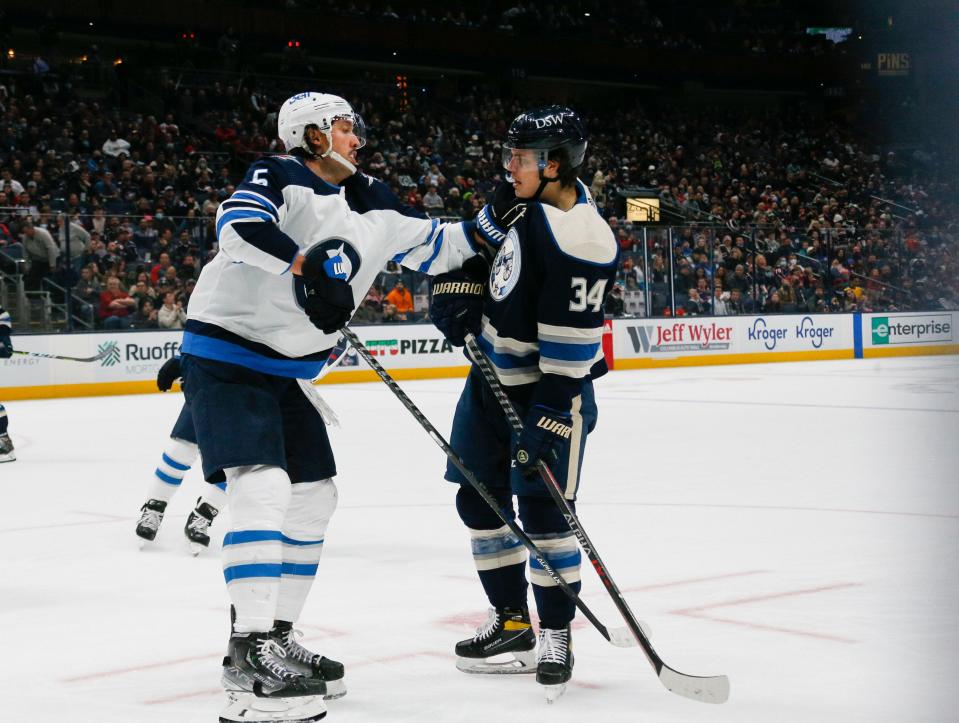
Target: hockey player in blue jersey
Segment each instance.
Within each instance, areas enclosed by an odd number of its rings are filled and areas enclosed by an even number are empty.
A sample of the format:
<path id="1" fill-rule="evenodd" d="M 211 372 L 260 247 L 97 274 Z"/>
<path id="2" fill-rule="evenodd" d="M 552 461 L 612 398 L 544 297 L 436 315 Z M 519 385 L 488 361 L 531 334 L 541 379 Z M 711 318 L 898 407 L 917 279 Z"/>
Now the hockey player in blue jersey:
<path id="1" fill-rule="evenodd" d="M 8 420 L 6 410 L 0 403 L 0 463 L 16 461 L 13 444 L 8 433 Z M 0 359 L 6 359 L 11 357 L 14 351 L 10 337 L 12 326 L 10 314 L 0 305 Z"/>
<path id="2" fill-rule="evenodd" d="M 336 505 L 335 465 L 325 425 L 305 387 L 318 375 L 336 341 L 336 337 L 389 259 L 430 275 L 456 269 L 476 254 L 473 223 L 442 224 L 401 205 L 385 184 L 356 171 L 357 151 L 365 143 L 363 122 L 344 99 L 327 94 L 301 93 L 285 101 L 278 114 L 278 133 L 289 154 L 255 161 L 233 195 L 220 205 L 215 222 L 220 252 L 202 271 L 191 301 L 182 347 L 183 388 L 192 412 L 205 478 L 226 474 L 230 527 L 223 544 L 224 575 L 235 614 L 224 673 L 229 702 L 220 721 L 308 721 L 323 718 L 328 660 L 298 645 L 293 630 L 315 576 L 327 526 Z"/>
<path id="3" fill-rule="evenodd" d="M 463 345 L 465 332 L 472 332 L 491 361 L 502 386 L 525 419 L 523 434 L 515 439 L 502 409 L 474 365 L 456 408 L 450 444 L 477 478 L 489 486 L 503 509 L 512 510 L 515 496 L 521 525 L 573 589 L 580 590 L 580 553 L 575 537 L 535 471 L 539 459 L 548 465 L 573 506 L 576 497 L 587 434 L 593 430 L 597 417 L 592 381 L 607 371 L 601 347 L 604 320 L 602 304 L 617 269 L 618 247 L 609 226 L 598 213 L 585 185 L 576 176 L 587 146 L 586 132 L 578 115 L 566 107 L 552 106 L 521 113 L 509 127 L 502 158 L 510 183 L 500 187 L 478 217 L 478 229 L 497 251 L 491 267 L 476 274 L 471 261 L 463 270 L 434 278 L 430 317 L 454 345 Z M 533 594 L 540 622 L 538 637 L 534 636 L 527 605 L 526 549 L 450 463 L 445 478 L 459 484 L 455 507 L 470 533 L 474 560 L 492 610 L 474 637 L 456 644 L 457 667 L 466 672 L 521 673 L 536 671 L 536 680 L 546 687 L 549 701 L 562 692 L 571 675 L 573 659 L 569 630 L 576 607 L 532 558 L 529 562 Z M 483 283 L 449 284 L 444 282 L 465 280 Z"/>

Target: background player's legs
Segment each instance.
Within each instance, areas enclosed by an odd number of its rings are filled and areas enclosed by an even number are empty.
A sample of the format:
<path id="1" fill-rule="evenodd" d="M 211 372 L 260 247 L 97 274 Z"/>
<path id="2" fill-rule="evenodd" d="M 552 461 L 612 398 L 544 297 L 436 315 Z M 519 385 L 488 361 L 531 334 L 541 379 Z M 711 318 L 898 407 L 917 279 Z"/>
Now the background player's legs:
<path id="1" fill-rule="evenodd" d="M 264 465 L 226 468 L 228 496 L 231 518 L 231 528 L 224 538 L 223 549 L 224 575 L 236 614 L 235 631 L 240 633 L 267 632 L 273 627 L 279 595 L 283 556 L 282 527 L 291 496 L 290 479 L 282 468 Z"/>
<path id="2" fill-rule="evenodd" d="M 12 442 L 9 437 L 8 432 L 8 420 L 6 411 L 4 406 L 0 403 L 0 462 L 10 462 L 16 459 Z"/>
<path id="3" fill-rule="evenodd" d="M 505 673 L 532 672 L 534 641 L 527 605 L 527 583 L 525 572 L 527 553 L 521 542 L 502 522 L 480 495 L 471 486 L 461 485 L 456 498 L 457 511 L 470 532 L 472 553 L 479 576 L 492 607 L 487 622 L 478 628 L 473 638 L 461 641 L 456 645 L 457 667 L 466 673 Z M 512 496 L 507 490 L 494 490 L 500 509 L 507 510 L 513 517 Z"/>
<path id="4" fill-rule="evenodd" d="M 149 483 L 147 500 L 141 508 L 141 515 L 136 528 L 136 534 L 146 540 L 153 540 L 162 521 L 168 501 L 179 488 L 185 475 L 195 462 L 199 453 L 197 445 L 194 441 L 188 441 L 174 436 L 169 439 Z"/>

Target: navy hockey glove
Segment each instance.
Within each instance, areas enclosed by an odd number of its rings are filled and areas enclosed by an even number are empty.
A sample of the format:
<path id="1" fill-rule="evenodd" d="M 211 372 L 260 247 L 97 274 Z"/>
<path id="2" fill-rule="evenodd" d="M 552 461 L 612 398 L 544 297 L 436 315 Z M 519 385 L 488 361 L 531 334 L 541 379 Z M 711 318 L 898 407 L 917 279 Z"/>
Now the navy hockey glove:
<path id="1" fill-rule="evenodd" d="M 164 363 L 158 371 L 157 380 L 158 389 L 163 392 L 169 391 L 176 380 L 181 378 L 181 358 L 178 356 L 173 356 Z"/>
<path id="2" fill-rule="evenodd" d="M 430 284 L 430 319 L 452 345 L 458 347 L 464 346 L 466 333 L 480 334 L 485 283 L 489 275 L 489 264 L 483 255 L 479 254 L 467 260 L 461 269 L 432 277 Z"/>
<path id="3" fill-rule="evenodd" d="M 5 326 L 0 327 L 0 359 L 10 358 L 13 354 L 14 350 L 10 338 L 10 330 Z"/>
<path id="4" fill-rule="evenodd" d="M 572 435 L 572 418 L 570 414 L 537 404 L 530 408 L 525 418 L 523 430 L 514 441 L 514 458 L 517 466 L 523 474 L 529 476 L 535 472 L 537 463 L 541 460 L 553 470 L 556 464 L 569 449 Z"/>
<path id="5" fill-rule="evenodd" d="M 342 269 L 343 259 L 339 256 L 329 257 L 324 249 L 318 247 L 306 255 L 301 270 L 305 291 L 304 309 L 313 324 L 327 334 L 332 334 L 345 326 L 352 316 L 355 305 L 352 290 Z"/>
<path id="6" fill-rule="evenodd" d="M 481 209 L 476 218 L 477 230 L 486 241 L 498 248 L 504 240 L 509 228 L 525 214 L 527 204 L 525 200 L 517 198 L 512 184 L 505 182 L 499 185 L 493 195 L 492 200 Z"/>

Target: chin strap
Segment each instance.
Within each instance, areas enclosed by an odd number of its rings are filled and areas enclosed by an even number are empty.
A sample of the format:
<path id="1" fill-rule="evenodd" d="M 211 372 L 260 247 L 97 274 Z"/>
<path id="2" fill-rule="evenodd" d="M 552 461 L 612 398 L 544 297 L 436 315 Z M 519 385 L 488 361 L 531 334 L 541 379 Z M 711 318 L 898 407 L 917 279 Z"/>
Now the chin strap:
<path id="1" fill-rule="evenodd" d="M 339 163 L 349 170 L 351 175 L 356 173 L 357 167 L 340 154 L 332 150 L 332 143 L 328 137 L 330 144 L 330 149 L 324 153 L 320 154 L 316 153 L 309 147 L 309 143 L 304 135 L 300 147 L 293 150 L 294 156 L 296 151 L 301 151 L 307 158 L 317 160 L 325 158 L 329 158 Z"/>
<path id="2" fill-rule="evenodd" d="M 536 192 L 530 200 L 533 201 L 537 201 L 548 184 L 552 182 L 558 182 L 560 178 L 549 178 L 545 177 L 542 169 L 539 171 L 540 183 Z"/>

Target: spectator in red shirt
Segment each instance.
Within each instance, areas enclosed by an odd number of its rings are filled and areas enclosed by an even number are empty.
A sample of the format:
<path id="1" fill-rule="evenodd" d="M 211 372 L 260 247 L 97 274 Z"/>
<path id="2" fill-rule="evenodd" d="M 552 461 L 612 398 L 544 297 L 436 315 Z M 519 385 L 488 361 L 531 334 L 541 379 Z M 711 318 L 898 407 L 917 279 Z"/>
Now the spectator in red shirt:
<path id="1" fill-rule="evenodd" d="M 168 253 L 162 252 L 159 256 L 159 262 L 151 270 L 151 279 L 154 286 L 157 286 L 160 278 L 166 276 L 167 269 L 172 266 L 170 257 Z"/>
<path id="2" fill-rule="evenodd" d="M 100 293 L 100 301 L 99 316 L 105 329 L 125 329 L 130 327 L 130 316 L 137 304 L 136 300 L 132 298 L 122 289 L 120 281 L 115 275 L 108 278 L 106 290 Z"/>

